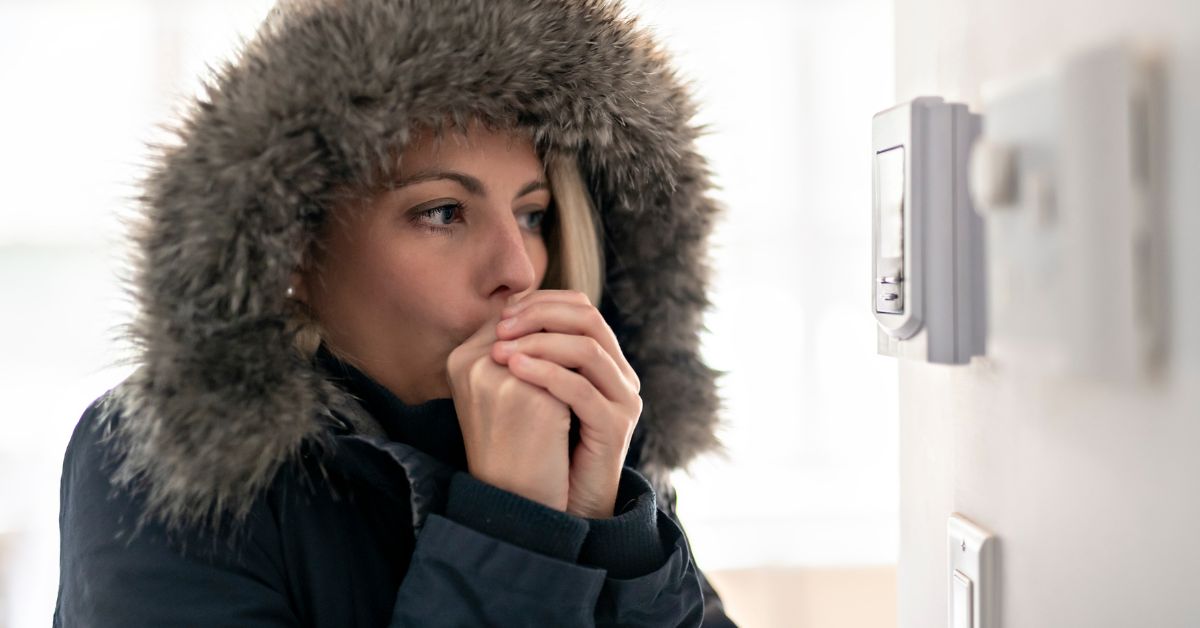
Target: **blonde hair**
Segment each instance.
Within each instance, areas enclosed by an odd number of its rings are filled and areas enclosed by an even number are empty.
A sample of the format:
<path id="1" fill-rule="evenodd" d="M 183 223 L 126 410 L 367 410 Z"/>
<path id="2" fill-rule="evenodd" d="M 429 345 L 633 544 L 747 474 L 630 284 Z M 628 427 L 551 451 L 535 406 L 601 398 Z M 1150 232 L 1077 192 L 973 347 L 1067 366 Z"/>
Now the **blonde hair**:
<path id="1" fill-rule="evenodd" d="M 548 158 L 547 171 L 555 207 L 554 225 L 547 237 L 549 261 L 542 287 L 549 289 L 564 289 L 577 290 L 587 295 L 592 304 L 598 307 L 602 296 L 605 263 L 599 219 L 579 169 L 577 160 L 567 155 L 553 155 Z"/>
<path id="2" fill-rule="evenodd" d="M 574 290 L 584 293 L 594 306 L 598 307 L 603 294 L 605 267 L 601 222 L 581 173 L 577 159 L 571 154 L 554 153 L 546 157 L 545 170 L 551 189 L 553 211 L 547 217 L 550 225 L 543 233 L 546 243 L 548 258 L 547 268 L 540 288 Z M 314 355 L 322 339 L 320 325 L 303 304 L 297 302 L 289 322 L 294 334 L 293 345 L 305 359 Z"/>

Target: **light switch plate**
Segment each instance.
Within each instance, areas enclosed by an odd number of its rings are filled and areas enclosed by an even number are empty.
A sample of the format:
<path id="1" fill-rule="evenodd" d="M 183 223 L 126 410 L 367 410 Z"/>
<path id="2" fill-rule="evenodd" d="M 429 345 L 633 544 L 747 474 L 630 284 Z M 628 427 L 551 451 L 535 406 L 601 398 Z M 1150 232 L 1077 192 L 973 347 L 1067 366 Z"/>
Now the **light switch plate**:
<path id="1" fill-rule="evenodd" d="M 970 628 L 998 628 L 998 576 L 996 550 L 997 540 L 993 535 L 956 512 L 948 519 L 948 564 L 947 591 L 949 626 L 956 628 L 963 625 L 963 614 L 970 616 L 970 623 L 964 624 Z"/>

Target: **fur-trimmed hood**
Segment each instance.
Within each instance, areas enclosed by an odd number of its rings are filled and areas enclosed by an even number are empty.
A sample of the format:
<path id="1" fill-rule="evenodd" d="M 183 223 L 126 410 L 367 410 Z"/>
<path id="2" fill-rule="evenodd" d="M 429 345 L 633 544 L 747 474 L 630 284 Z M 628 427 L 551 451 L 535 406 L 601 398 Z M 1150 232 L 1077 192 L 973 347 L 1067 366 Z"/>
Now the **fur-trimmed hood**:
<path id="1" fill-rule="evenodd" d="M 322 439 L 324 417 L 345 401 L 344 394 L 292 348 L 286 287 L 340 186 L 366 184 L 405 142 L 412 123 L 434 123 L 447 115 L 512 120 L 529 129 L 540 153 L 574 154 L 601 218 L 608 255 L 602 309 L 642 382 L 644 447 L 640 467 L 651 476 L 664 473 L 719 445 L 717 372 L 700 361 L 698 336 L 708 301 L 707 237 L 720 211 L 709 197 L 709 171 L 695 149 L 694 101 L 657 44 L 615 4 L 590 0 L 284 0 L 237 56 L 218 70 L 176 129 L 178 141 L 157 153 L 143 190 L 141 219 L 132 237 L 138 254 L 131 286 L 140 309 L 128 332 L 137 349 L 138 369 L 113 392 L 108 407 L 121 415 L 113 434 L 123 457 L 115 480 L 145 492 L 151 512 L 175 524 L 226 513 L 240 515 L 302 443 Z"/>

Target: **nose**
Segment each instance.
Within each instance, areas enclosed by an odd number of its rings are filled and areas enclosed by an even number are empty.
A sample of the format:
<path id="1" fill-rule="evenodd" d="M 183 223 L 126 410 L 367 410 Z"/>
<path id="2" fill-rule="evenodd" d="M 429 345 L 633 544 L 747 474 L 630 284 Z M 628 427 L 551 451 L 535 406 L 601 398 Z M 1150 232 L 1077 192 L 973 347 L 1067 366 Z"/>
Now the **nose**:
<path id="1" fill-rule="evenodd" d="M 508 215 L 506 219 L 500 221 L 489 240 L 490 251 L 486 258 L 492 270 L 490 274 L 494 286 L 490 297 L 501 304 L 512 295 L 525 292 L 532 288 L 535 277 L 535 270 L 527 246 L 525 237 L 515 216 Z"/>

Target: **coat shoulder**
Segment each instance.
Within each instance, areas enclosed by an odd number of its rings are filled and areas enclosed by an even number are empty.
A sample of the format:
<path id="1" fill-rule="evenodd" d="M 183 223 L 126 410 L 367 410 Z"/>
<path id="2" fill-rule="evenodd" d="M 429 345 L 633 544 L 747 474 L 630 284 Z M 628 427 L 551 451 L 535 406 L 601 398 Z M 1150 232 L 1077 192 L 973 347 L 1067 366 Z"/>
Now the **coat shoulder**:
<path id="1" fill-rule="evenodd" d="M 112 429 L 121 416 L 107 411 L 105 395 L 87 407 L 77 424 L 65 452 L 60 490 L 60 580 L 55 616 L 55 625 L 147 625 L 172 623 L 184 609 L 196 616 L 218 617 L 222 596 L 198 597 L 194 594 L 205 589 L 231 591 L 246 602 L 259 606 L 264 615 L 294 622 L 287 592 L 287 580 L 279 547 L 279 528 L 264 504 L 255 507 L 238 535 L 220 535 L 201 528 L 169 528 L 146 514 L 144 497 L 134 486 L 112 481 L 121 453 L 113 446 Z"/>
<path id="2" fill-rule="evenodd" d="M 289 502 L 308 501 L 323 491 L 333 500 L 347 498 L 346 474 L 339 469 L 340 459 L 330 448 L 333 439 L 305 441 L 295 456 L 281 464 L 266 487 L 256 496 L 246 516 L 236 520 L 226 512 L 224 517 L 207 523 L 194 521 L 187 525 L 162 517 L 147 505 L 146 494 L 149 489 L 140 477 L 121 477 L 121 461 L 127 450 L 119 428 L 126 419 L 123 408 L 113 402 L 111 389 L 88 405 L 77 422 L 64 453 L 60 492 L 62 503 L 60 523 L 66 523 L 72 506 L 86 506 L 89 511 L 119 513 L 119 519 L 128 529 L 121 532 L 131 535 L 149 527 L 160 529 L 168 535 L 195 540 L 208 537 L 228 543 L 244 535 L 238 532 L 251 527 L 268 512 L 287 507 Z"/>
<path id="3" fill-rule="evenodd" d="M 55 616 L 60 625 L 171 625 L 201 617 L 213 618 L 213 625 L 261 625 L 259 618 L 273 618 L 267 625 L 299 625 L 304 617 L 330 616 L 351 625 L 376 623 L 388 610 L 412 544 L 395 531 L 402 527 L 408 512 L 375 507 L 379 497 L 366 492 L 330 453 L 306 447 L 295 460 L 281 466 L 268 486 L 254 499 L 245 517 L 236 522 L 227 516 L 216 525 L 171 525 L 148 514 L 144 492 L 137 484 L 114 481 L 121 454 L 111 438 L 122 417 L 120 411 L 107 411 L 104 395 L 85 409 L 65 450 L 60 493 L 60 584 Z M 341 590 L 357 580 L 353 596 Z M 380 532 L 392 530 L 386 539 Z"/>

